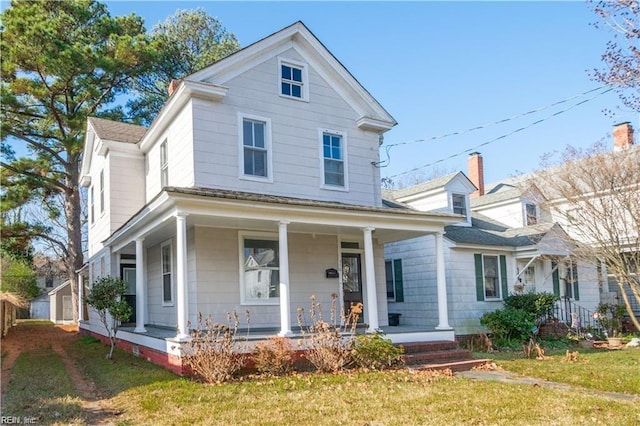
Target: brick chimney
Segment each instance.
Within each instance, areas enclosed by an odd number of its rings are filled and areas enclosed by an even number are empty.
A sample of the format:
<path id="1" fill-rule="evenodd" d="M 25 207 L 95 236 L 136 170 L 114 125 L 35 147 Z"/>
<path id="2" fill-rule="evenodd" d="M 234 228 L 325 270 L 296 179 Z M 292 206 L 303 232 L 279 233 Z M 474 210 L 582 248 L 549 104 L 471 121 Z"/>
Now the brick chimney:
<path id="1" fill-rule="evenodd" d="M 168 87 L 168 93 L 170 97 L 178 86 L 180 82 L 180 80 L 177 80 L 173 79 L 170 83 Z"/>
<path id="2" fill-rule="evenodd" d="M 485 194 L 484 179 L 483 163 L 483 159 L 482 155 L 478 152 L 474 152 L 469 155 L 468 160 L 468 176 L 472 183 L 478 188 L 475 192 L 471 194 L 471 197 L 476 197 L 481 196 Z"/>
<path id="3" fill-rule="evenodd" d="M 627 148 L 634 144 L 634 135 L 633 128 L 629 122 L 624 122 L 614 125 L 613 132 L 612 131 L 614 142 L 614 151 L 619 151 Z"/>

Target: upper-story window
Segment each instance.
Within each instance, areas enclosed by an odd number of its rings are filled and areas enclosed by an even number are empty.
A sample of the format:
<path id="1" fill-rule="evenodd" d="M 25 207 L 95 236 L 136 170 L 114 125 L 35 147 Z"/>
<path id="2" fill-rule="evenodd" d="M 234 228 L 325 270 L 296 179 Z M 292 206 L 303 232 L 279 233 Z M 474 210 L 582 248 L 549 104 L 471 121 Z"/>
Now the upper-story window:
<path id="1" fill-rule="evenodd" d="M 538 224 L 537 208 L 535 204 L 531 203 L 526 203 L 525 207 L 526 221 L 526 226 Z"/>
<path id="2" fill-rule="evenodd" d="M 296 61 L 279 59 L 280 89 L 280 93 L 282 96 L 294 98 L 296 99 L 307 100 L 308 98 L 307 70 L 305 64 Z"/>
<path id="3" fill-rule="evenodd" d="M 330 131 L 321 131 L 321 139 L 323 178 L 323 187 L 333 189 L 347 189 L 346 144 L 346 137 L 342 132 Z"/>
<path id="4" fill-rule="evenodd" d="M 105 206 L 104 197 L 104 170 L 101 170 L 99 178 L 99 182 L 100 188 L 99 186 L 100 194 L 100 213 L 104 212 L 104 204 Z"/>
<path id="5" fill-rule="evenodd" d="M 94 208 L 95 201 L 94 194 L 94 186 L 92 185 L 89 190 L 89 220 L 91 224 L 92 222 L 93 224 L 95 215 Z"/>
<path id="6" fill-rule="evenodd" d="M 466 217 L 467 216 L 466 197 L 464 194 L 454 194 L 456 193 L 452 194 L 452 203 L 453 213 L 462 215 Z"/>
<path id="7" fill-rule="evenodd" d="M 164 140 L 160 146 L 160 171 L 161 189 L 168 185 L 168 155 L 167 140 Z"/>
<path id="8" fill-rule="evenodd" d="M 247 115 L 240 115 L 240 139 L 241 177 L 245 178 L 272 181 L 271 166 L 271 161 L 270 120 L 266 118 Z"/>

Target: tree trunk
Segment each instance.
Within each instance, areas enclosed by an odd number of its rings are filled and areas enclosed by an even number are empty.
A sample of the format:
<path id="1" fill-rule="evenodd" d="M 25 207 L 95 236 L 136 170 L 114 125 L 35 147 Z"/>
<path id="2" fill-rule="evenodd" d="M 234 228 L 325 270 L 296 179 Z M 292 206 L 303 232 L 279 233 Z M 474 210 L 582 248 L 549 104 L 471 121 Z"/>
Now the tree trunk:
<path id="1" fill-rule="evenodd" d="M 66 183 L 67 189 L 65 195 L 65 214 L 68 238 L 68 257 L 65 261 L 68 271 L 71 288 L 74 322 L 78 322 L 79 317 L 78 300 L 78 276 L 76 271 L 82 268 L 84 261 L 82 246 L 82 212 L 80 198 L 80 192 L 78 180 L 78 175 L 79 155 L 74 155 L 69 159 L 66 174 Z"/>

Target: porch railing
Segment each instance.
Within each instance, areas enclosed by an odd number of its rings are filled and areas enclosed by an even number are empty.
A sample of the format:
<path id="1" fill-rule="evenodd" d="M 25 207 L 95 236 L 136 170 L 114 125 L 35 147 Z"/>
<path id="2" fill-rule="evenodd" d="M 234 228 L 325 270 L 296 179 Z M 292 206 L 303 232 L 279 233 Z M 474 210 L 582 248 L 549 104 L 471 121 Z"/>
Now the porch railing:
<path id="1" fill-rule="evenodd" d="M 552 314 L 554 318 L 565 324 L 570 328 L 587 329 L 587 328 L 599 330 L 600 326 L 593 316 L 593 312 L 577 304 L 566 298 L 562 298 L 557 301 L 553 308 L 553 312 Z M 578 327 L 575 327 L 574 320 L 574 316 L 579 320 Z"/>

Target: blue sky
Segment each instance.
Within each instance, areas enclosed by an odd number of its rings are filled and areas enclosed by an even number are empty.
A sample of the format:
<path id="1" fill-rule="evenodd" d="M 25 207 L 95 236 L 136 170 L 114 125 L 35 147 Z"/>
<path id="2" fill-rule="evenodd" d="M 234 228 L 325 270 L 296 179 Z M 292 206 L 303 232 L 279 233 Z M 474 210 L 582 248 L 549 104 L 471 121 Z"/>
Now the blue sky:
<path id="1" fill-rule="evenodd" d="M 396 119 L 399 125 L 385 135 L 385 144 L 424 139 L 428 141 L 392 148 L 390 165 L 382 170 L 382 176 L 394 176 L 411 169 L 443 159 L 552 115 L 596 94 L 587 95 L 546 110 L 482 130 L 445 138 L 427 139 L 496 121 L 568 98 L 599 86 L 597 82 L 591 81 L 586 70 L 600 66 L 600 56 L 611 34 L 589 26 L 598 19 L 585 2 L 328 2 L 108 1 L 112 16 L 133 13 L 143 16 L 148 29 L 175 12 L 177 8 L 190 9 L 200 6 L 221 20 L 226 29 L 236 34 L 241 46 L 246 46 L 298 20 L 302 21 Z M 584 147 L 609 136 L 614 123 L 630 121 L 638 128 L 638 114 L 621 107 L 616 94 L 610 92 L 524 130 L 478 149 L 484 156 L 486 181 L 490 182 L 539 167 L 541 155 L 564 148 L 567 144 Z M 465 153 L 437 165 L 440 170 L 467 170 Z M 615 110 L 615 117 L 605 116 L 603 109 Z M 430 167 L 422 171 L 429 176 Z"/>

